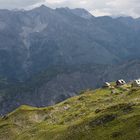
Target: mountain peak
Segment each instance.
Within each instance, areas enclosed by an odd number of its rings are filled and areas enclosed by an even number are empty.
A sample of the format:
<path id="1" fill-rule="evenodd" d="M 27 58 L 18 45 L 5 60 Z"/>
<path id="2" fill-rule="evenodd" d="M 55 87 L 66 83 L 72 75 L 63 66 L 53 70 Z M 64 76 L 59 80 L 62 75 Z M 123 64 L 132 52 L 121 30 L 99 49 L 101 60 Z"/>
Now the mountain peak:
<path id="1" fill-rule="evenodd" d="M 32 10 L 44 11 L 48 10 L 52 10 L 52 9 L 43 4 L 42 6 L 41 4 L 41 6 L 34 9 Z"/>
<path id="2" fill-rule="evenodd" d="M 71 13 L 82 18 L 89 19 L 93 17 L 95 17 L 86 10 L 82 8 L 71 9 L 67 7 L 62 7 L 64 8 L 56 8 L 56 11 L 60 11 L 63 12 L 61 11 Z"/>
<path id="3" fill-rule="evenodd" d="M 93 15 L 89 13 L 86 9 L 80 8 L 75 8 L 77 9 L 72 9 L 72 12 L 76 15 L 86 19 L 89 19 L 93 17 Z"/>
<path id="4" fill-rule="evenodd" d="M 49 8 L 45 5 L 43 4 L 39 7 L 42 8 Z"/>

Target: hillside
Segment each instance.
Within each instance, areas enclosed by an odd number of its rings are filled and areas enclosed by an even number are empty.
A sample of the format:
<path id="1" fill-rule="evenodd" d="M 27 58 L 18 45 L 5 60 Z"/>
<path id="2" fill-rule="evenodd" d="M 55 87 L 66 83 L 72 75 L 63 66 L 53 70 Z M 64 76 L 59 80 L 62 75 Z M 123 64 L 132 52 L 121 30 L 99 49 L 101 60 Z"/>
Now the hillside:
<path id="1" fill-rule="evenodd" d="M 81 95 L 71 98 L 63 102 L 51 107 L 45 108 L 38 108 L 27 106 L 22 106 L 17 109 L 6 116 L 0 119 L 0 140 L 47 140 L 81 140 L 139 140 L 140 138 L 140 88 L 136 88 L 132 87 L 128 84 L 120 87 L 110 88 L 102 88 L 95 90 L 90 90 L 80 93 Z M 114 85 L 114 83 L 111 84 Z"/>

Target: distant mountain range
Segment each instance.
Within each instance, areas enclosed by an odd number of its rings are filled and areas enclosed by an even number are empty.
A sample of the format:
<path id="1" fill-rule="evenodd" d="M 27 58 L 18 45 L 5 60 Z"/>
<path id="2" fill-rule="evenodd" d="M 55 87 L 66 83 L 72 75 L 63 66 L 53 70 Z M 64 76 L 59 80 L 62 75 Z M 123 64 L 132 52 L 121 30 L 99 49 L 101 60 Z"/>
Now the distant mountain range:
<path id="1" fill-rule="evenodd" d="M 114 18 L 105 16 L 103 17 L 95 17 L 84 9 L 76 9 L 62 8 L 52 9 L 42 5 L 42 6 L 29 11 L 18 11 L 0 10 L 0 109 L 1 107 L 0 113 L 4 113 L 8 112 L 22 104 L 27 104 L 37 106 L 44 106 L 56 103 L 76 94 L 82 90 L 99 87 L 104 81 L 113 81 L 120 78 L 124 78 L 129 80 L 140 77 L 140 18 L 134 19 L 130 17 L 124 17 Z"/>

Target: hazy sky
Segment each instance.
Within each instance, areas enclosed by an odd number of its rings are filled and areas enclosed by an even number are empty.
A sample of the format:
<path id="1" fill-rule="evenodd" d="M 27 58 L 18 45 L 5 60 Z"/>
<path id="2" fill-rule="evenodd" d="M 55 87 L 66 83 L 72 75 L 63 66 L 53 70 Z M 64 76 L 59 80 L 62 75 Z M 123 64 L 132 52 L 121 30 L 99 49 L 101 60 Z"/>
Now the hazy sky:
<path id="1" fill-rule="evenodd" d="M 44 4 L 49 7 L 55 8 L 57 7 L 61 7 L 80 8 L 84 8 L 91 12 L 92 14 L 96 16 L 109 15 L 115 15 L 113 16 L 122 15 L 126 15 L 136 17 L 140 17 L 140 0 L 0 0 L 0 8 L 3 9 L 7 8 L 10 9 L 16 9 L 14 8 L 23 9 L 23 8 L 27 9 L 39 6 L 39 5 Z"/>

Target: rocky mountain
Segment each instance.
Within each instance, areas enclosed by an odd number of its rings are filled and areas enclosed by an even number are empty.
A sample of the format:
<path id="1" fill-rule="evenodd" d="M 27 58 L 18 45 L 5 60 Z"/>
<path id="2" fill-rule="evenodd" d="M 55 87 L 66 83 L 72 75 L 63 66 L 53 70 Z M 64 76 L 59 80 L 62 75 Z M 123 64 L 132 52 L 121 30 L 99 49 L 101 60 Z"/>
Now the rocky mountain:
<path id="1" fill-rule="evenodd" d="M 79 9 L 59 8 L 54 10 L 42 5 L 42 6 L 29 11 L 16 11 L 0 10 L 0 74 L 10 79 L 14 79 L 22 81 L 32 75 L 40 72 L 47 69 L 49 67 L 57 65 L 70 65 L 93 64 L 112 64 L 124 61 L 124 60 L 135 59 L 139 58 L 139 45 L 140 41 L 139 38 L 140 30 L 139 23 L 139 19 L 125 18 L 118 18 L 114 19 L 110 17 L 98 17 L 96 18 L 83 9 Z"/>
<path id="2" fill-rule="evenodd" d="M 83 9 L 76 9 L 62 8 L 52 9 L 42 5 L 43 6 L 27 11 L 18 11 L 0 10 L 0 109 L 0 113 L 4 114 L 23 104 L 26 104 L 34 106 L 42 106 L 51 105 L 61 101 L 69 97 L 76 95 L 82 90 L 100 87 L 104 81 L 113 81 L 117 79 L 122 78 L 129 80 L 140 77 L 140 73 L 139 69 L 140 65 L 140 46 L 139 48 L 140 41 L 139 37 L 140 33 L 140 19 L 134 19 L 130 17 L 125 17 L 113 18 L 105 16 L 103 17 L 95 17 L 87 11 Z"/>
<path id="3" fill-rule="evenodd" d="M 3 140 L 39 140 L 72 140 L 70 139 L 77 140 L 100 140 L 98 139 L 105 140 L 139 140 L 140 136 L 140 88 L 131 87 L 131 85 L 129 84 L 118 87 L 115 87 L 114 83 L 110 84 L 115 88 L 102 88 L 94 90 L 90 90 L 83 93 L 79 96 L 74 97 L 67 100 L 54 106 L 41 108 L 37 108 L 28 106 L 22 106 L 7 115 L 0 118 L 0 139 Z"/>

